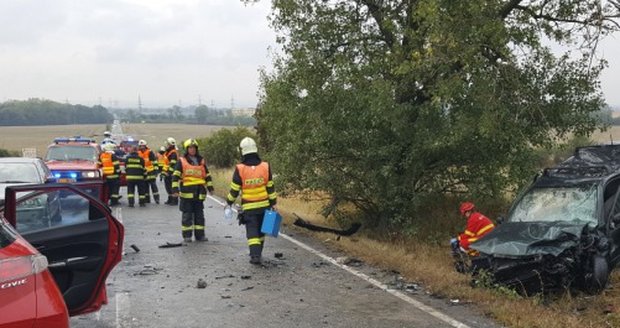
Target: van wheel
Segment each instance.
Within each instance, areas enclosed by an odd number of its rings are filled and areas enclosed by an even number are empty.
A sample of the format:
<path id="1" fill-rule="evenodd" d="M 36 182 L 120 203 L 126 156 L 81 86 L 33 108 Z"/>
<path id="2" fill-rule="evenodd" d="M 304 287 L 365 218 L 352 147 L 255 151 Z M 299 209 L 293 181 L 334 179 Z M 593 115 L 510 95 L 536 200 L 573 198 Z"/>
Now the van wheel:
<path id="1" fill-rule="evenodd" d="M 609 274 L 609 267 L 607 261 L 604 257 L 600 256 L 594 256 L 592 263 L 592 274 L 591 279 L 589 279 L 588 285 L 589 292 L 593 294 L 598 294 L 602 292 L 605 288 L 608 282 Z"/>

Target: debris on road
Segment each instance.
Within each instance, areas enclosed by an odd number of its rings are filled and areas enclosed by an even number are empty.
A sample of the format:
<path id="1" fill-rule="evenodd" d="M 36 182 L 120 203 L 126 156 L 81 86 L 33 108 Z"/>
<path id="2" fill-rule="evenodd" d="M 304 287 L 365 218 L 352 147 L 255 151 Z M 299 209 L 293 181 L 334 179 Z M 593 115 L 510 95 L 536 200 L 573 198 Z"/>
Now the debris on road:
<path id="1" fill-rule="evenodd" d="M 161 271 L 164 269 L 160 268 L 154 267 L 150 265 L 145 265 L 143 269 L 136 273 L 133 274 L 136 275 L 140 275 L 145 276 L 158 274 L 160 270 Z"/>
<path id="2" fill-rule="evenodd" d="M 246 291 L 254 289 L 254 286 L 251 286 L 241 289 L 241 291 Z"/>
<path id="3" fill-rule="evenodd" d="M 312 224 L 304 220 L 295 213 L 292 214 L 296 217 L 295 225 L 312 231 L 325 232 L 330 232 L 340 236 L 350 236 L 357 232 L 361 227 L 361 223 L 353 223 L 348 229 L 344 230 L 340 230 L 327 227 L 320 226 Z"/>
<path id="4" fill-rule="evenodd" d="M 229 299 L 232 297 L 229 295 L 220 295 L 221 299 Z"/>
<path id="5" fill-rule="evenodd" d="M 225 235 L 224 238 L 229 239 L 233 237 L 229 235 Z"/>
<path id="6" fill-rule="evenodd" d="M 283 253 L 279 252 L 276 252 L 274 255 L 275 258 L 282 259 L 283 257 Z"/>
<path id="7" fill-rule="evenodd" d="M 166 244 L 160 245 L 157 247 L 162 248 L 166 248 L 181 247 L 185 244 L 181 243 L 174 243 L 166 242 Z"/>
<path id="8" fill-rule="evenodd" d="M 313 261 L 312 266 L 316 268 L 322 268 L 320 267 L 325 266 L 329 264 L 323 261 L 318 261 L 320 262 L 314 262 Z"/>
<path id="9" fill-rule="evenodd" d="M 206 281 L 205 281 L 201 278 L 199 278 L 197 282 L 196 288 L 203 289 L 207 287 L 207 285 Z"/>
<path id="10" fill-rule="evenodd" d="M 140 252 L 140 249 L 134 244 L 130 245 L 130 246 L 136 253 Z"/>
<path id="11" fill-rule="evenodd" d="M 239 277 L 243 280 L 247 280 L 251 279 L 252 276 L 250 275 L 243 275 Z"/>
<path id="12" fill-rule="evenodd" d="M 229 278 L 234 278 L 235 276 L 231 274 L 227 274 L 229 275 L 220 276 L 216 276 L 215 279 L 217 280 Z"/>
<path id="13" fill-rule="evenodd" d="M 359 267 L 363 265 L 363 261 L 353 257 L 340 257 L 336 258 L 336 260 L 339 264 L 341 264 L 353 267 Z"/>

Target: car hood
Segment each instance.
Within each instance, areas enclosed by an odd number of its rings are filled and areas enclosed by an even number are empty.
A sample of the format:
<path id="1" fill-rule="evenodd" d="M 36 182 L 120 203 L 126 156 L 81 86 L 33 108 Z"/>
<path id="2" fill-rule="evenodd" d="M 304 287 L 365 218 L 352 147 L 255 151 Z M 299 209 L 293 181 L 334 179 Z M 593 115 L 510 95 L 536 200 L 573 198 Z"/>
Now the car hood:
<path id="1" fill-rule="evenodd" d="M 582 235 L 589 225 L 585 224 L 575 224 L 559 222 L 508 222 L 498 226 L 491 232 L 470 246 L 481 253 L 495 257 L 501 257 L 516 258 L 543 255 L 550 255 L 557 256 L 569 248 L 577 246 L 581 239 Z"/>
<path id="2" fill-rule="evenodd" d="M 60 161 L 51 160 L 46 162 L 46 164 L 50 170 L 77 170 L 94 169 L 98 168 L 95 162 L 84 160 Z"/>

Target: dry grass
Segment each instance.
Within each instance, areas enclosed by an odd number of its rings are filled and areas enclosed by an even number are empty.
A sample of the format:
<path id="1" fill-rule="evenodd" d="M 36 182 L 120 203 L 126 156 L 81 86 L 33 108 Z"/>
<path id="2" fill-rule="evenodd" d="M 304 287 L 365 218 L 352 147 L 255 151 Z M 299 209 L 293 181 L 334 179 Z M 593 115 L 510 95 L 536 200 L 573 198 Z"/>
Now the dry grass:
<path id="1" fill-rule="evenodd" d="M 611 126 L 610 128 L 605 131 L 596 131 L 591 137 L 592 140 L 598 143 L 606 143 L 611 141 L 609 140 L 614 140 L 614 143 L 620 141 L 620 126 Z"/>
<path id="2" fill-rule="evenodd" d="M 55 137 L 70 137 L 78 135 L 88 137 L 95 136 L 96 139 L 101 140 L 101 135 L 106 128 L 105 124 L 94 124 L 92 125 L 65 125 L 41 126 L 0 127 L 0 148 L 19 151 L 21 152 L 22 148 L 36 148 L 38 156 L 44 157 L 47 147 Z M 171 136 L 175 138 L 180 144 L 182 140 L 192 137 L 196 138 L 205 137 L 223 127 L 218 126 L 175 124 L 123 124 L 123 131 L 137 139 L 145 139 L 153 149 L 157 149 L 164 144 L 166 138 Z"/>

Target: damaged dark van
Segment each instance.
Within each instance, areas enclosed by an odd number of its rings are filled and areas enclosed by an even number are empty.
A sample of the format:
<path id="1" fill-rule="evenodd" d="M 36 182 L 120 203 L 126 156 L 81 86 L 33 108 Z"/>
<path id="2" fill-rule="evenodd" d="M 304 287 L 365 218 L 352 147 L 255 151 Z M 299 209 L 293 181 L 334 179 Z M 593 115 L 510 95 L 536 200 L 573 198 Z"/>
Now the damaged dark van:
<path id="1" fill-rule="evenodd" d="M 526 295 L 568 288 L 576 288 L 591 293 L 600 293 L 606 286 L 611 272 L 620 260 L 620 145 L 603 145 L 577 148 L 573 156 L 555 167 L 546 169 L 537 177 L 529 188 L 516 199 L 504 221 L 490 233 L 470 246 L 481 253 L 474 261 L 475 267 L 487 270 L 494 282 L 512 287 Z"/>

